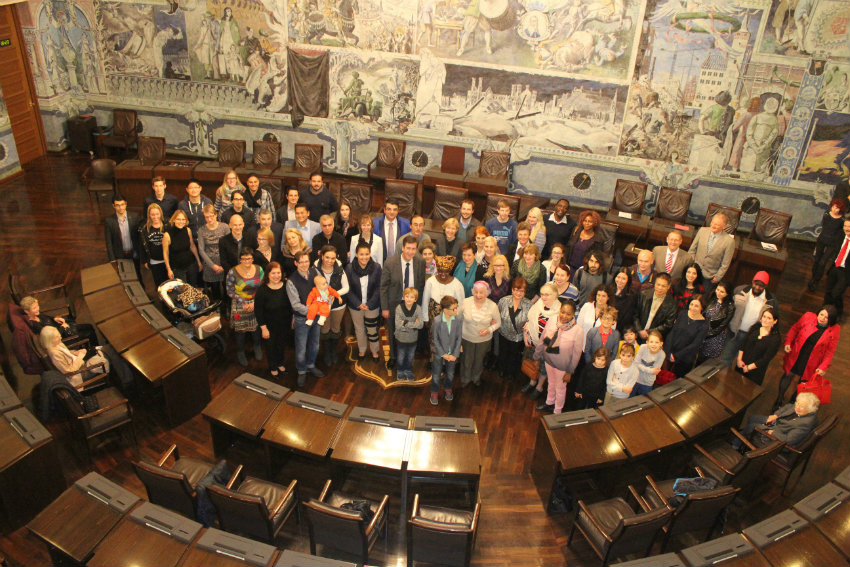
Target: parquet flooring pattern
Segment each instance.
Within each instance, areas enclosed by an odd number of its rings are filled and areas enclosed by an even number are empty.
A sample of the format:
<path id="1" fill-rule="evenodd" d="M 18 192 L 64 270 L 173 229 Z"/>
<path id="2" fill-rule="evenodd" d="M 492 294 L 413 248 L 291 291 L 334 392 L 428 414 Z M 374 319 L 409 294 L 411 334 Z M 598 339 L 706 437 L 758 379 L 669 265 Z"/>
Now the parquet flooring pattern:
<path id="1" fill-rule="evenodd" d="M 375 382 L 358 376 L 342 362 L 322 379 L 308 381 L 306 391 L 341 402 L 414 415 L 469 416 L 478 423 L 483 467 L 480 494 L 483 509 L 473 565 L 598 565 L 595 554 L 579 536 L 568 550 L 565 545 L 573 514 L 547 516 L 528 473 L 539 415 L 534 410 L 534 403 L 518 392 L 525 378 L 502 381 L 493 373 L 485 373 L 482 387 L 459 391 L 454 402 L 431 407 L 426 388 L 383 388 Z M 102 198 L 99 211 L 91 204 L 80 178 L 89 161 L 83 156 L 67 153 L 50 155 L 31 164 L 23 174 L 0 185 L 0 264 L 5 270 L 0 285 L 4 318 L 8 291 L 6 272 L 24 275 L 30 288 L 65 282 L 78 307 L 78 319 L 87 321 L 87 314 L 80 298 L 79 269 L 106 261 L 102 219 L 112 208 Z M 842 414 L 838 426 L 815 453 L 807 471 L 789 497 L 781 497 L 776 479 L 771 478 L 731 511 L 726 531 L 740 529 L 788 507 L 842 470 L 850 461 L 850 429 L 847 418 L 850 341 L 842 339 L 829 376 L 834 385 L 831 405 L 821 411 Z M 200 416 L 169 430 L 162 410 L 134 400 L 139 446 L 114 438 L 95 448 L 92 469 L 143 496 L 145 491 L 130 467 L 131 460 L 152 458 L 175 441 L 183 454 L 213 460 L 209 428 Z M 781 329 L 783 334 L 802 313 L 819 307 L 823 292 L 811 294 L 805 288 L 811 264 L 811 243 L 790 242 L 791 257 L 777 294 L 781 308 Z M 359 472 L 344 477 L 347 485 L 379 494 L 391 487 L 392 520 L 389 550 L 379 541 L 370 557 L 370 564 L 403 566 L 406 562 L 397 482 Z M 49 565 L 49 558 L 41 543 L 23 528 L 13 532 L 3 525 L 0 552 L 11 565 Z M 315 495 L 324 479 L 334 473 L 327 466 L 291 458 L 278 473 L 277 479 L 298 478 L 307 497 Z M 90 470 L 62 421 L 47 424 L 58 441 L 64 473 L 69 484 Z M 243 371 L 230 352 L 209 354 L 209 376 L 213 397 Z M 4 369 L 23 398 L 30 399 L 35 378 L 25 376 L 11 355 L 8 328 L 2 327 Z M 228 461 L 263 472 L 262 449 L 238 442 L 227 454 Z M 658 469 L 652 461 L 607 472 L 623 488 L 631 481 L 642 491 L 644 474 Z M 289 522 L 277 542 L 278 546 L 309 552 L 306 526 Z M 752 406 L 752 412 L 767 413 L 782 371 L 779 355 L 768 370 L 765 394 Z M 423 494 L 434 501 L 468 503 L 467 494 L 458 493 L 456 488 L 423 486 Z M 595 501 L 607 497 L 597 491 L 594 475 L 586 475 L 578 485 L 580 497 Z M 265 364 L 252 361 L 249 370 L 264 376 Z M 292 372 L 281 381 L 290 388 L 296 385 Z M 169 191 L 183 198 L 183 187 L 169 186 Z M 681 539 L 682 546 L 698 542 L 697 536 Z M 287 349 L 287 366 L 293 367 L 293 351 Z M 148 291 L 153 291 L 150 276 L 145 275 Z M 678 459 L 687 461 L 685 452 Z"/>

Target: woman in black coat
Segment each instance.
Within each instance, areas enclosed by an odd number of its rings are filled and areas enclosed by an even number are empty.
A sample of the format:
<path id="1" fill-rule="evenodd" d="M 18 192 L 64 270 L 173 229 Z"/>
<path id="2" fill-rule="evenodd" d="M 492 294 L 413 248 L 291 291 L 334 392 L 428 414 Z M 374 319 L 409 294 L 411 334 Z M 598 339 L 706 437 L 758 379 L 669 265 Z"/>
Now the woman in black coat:
<path id="1" fill-rule="evenodd" d="M 678 377 L 682 377 L 693 368 L 699 349 L 709 330 L 709 325 L 702 313 L 703 305 L 701 296 L 697 295 L 691 298 L 687 309 L 681 312 L 668 335 L 663 349 L 667 352 L 671 371 Z"/>
<path id="2" fill-rule="evenodd" d="M 286 371 L 284 361 L 285 344 L 287 343 L 292 322 L 292 311 L 290 301 L 288 297 L 281 267 L 278 262 L 272 261 L 267 264 L 262 286 L 257 290 L 254 299 L 254 311 L 261 334 L 265 342 L 268 365 L 271 376 L 276 377 L 281 373 Z"/>
<path id="3" fill-rule="evenodd" d="M 736 363 L 736 369 L 757 384 L 762 385 L 767 367 L 780 348 L 782 340 L 777 326 L 778 316 L 774 309 L 768 307 L 762 314 L 759 326 L 754 325 L 745 338 L 738 353 Z"/>
<path id="4" fill-rule="evenodd" d="M 624 329 L 629 326 L 633 325 L 637 295 L 631 291 L 631 276 L 627 267 L 620 267 L 614 275 L 614 282 L 615 292 L 613 297 L 609 300 L 609 304 L 616 308 L 618 312 L 617 323 L 617 329 Z"/>

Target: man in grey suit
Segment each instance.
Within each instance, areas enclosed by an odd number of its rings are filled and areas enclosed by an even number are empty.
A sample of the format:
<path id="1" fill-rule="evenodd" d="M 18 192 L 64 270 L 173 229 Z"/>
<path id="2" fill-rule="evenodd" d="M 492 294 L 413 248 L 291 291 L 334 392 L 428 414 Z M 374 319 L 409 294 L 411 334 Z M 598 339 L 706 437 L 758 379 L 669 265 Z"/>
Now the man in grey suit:
<path id="1" fill-rule="evenodd" d="M 749 417 L 746 425 L 743 430 L 744 435 L 749 436 L 757 426 L 764 430 L 777 439 L 791 446 L 795 446 L 804 440 L 817 425 L 817 413 L 820 403 L 819 397 L 810 392 L 806 392 L 798 395 L 794 404 L 787 404 L 783 406 L 770 416 L 758 415 L 753 415 Z"/>
<path id="2" fill-rule="evenodd" d="M 392 369 L 395 365 L 395 309 L 403 300 L 403 290 L 409 287 L 416 288 L 419 293 L 419 297 L 422 297 L 426 277 L 424 260 L 417 253 L 418 248 L 417 237 L 406 235 L 403 239 L 401 254 L 389 258 L 384 262 L 380 286 L 380 294 L 382 314 L 385 321 L 390 350 L 387 368 Z"/>
<path id="3" fill-rule="evenodd" d="M 692 243 L 688 253 L 701 268 L 705 281 L 705 294 L 710 295 L 713 291 L 715 286 L 725 275 L 730 266 L 735 251 L 736 243 L 733 236 L 723 231 L 728 225 L 728 217 L 722 213 L 716 213 L 711 221 L 709 227 L 703 227 L 699 229 L 695 238 Z"/>
<path id="4" fill-rule="evenodd" d="M 680 249 L 682 242 L 682 236 L 679 231 L 673 230 L 666 237 L 667 246 L 655 246 L 652 251 L 654 263 L 653 268 L 656 273 L 668 273 L 674 281 L 679 280 L 683 275 L 686 269 L 695 262 L 693 258 L 683 250 Z"/>
<path id="5" fill-rule="evenodd" d="M 138 276 L 140 272 L 139 267 L 139 245 L 138 241 L 140 220 L 139 214 L 127 211 L 127 203 L 125 198 L 117 193 L 113 193 L 112 204 L 116 214 L 106 217 L 104 221 L 106 250 L 109 262 L 121 259 L 132 259 Z"/>

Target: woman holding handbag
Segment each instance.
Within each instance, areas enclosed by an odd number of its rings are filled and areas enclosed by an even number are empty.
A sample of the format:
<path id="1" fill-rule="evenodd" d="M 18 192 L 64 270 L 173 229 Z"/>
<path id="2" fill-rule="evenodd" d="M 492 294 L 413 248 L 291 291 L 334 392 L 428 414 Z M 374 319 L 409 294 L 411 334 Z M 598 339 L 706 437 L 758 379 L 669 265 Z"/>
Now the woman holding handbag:
<path id="1" fill-rule="evenodd" d="M 778 407 L 782 406 L 788 390 L 791 390 L 789 403 L 795 400 L 797 392 L 797 385 L 801 380 L 805 382 L 816 377 L 822 377 L 829 367 L 838 344 L 840 333 L 840 327 L 837 323 L 837 311 L 834 306 L 825 305 L 817 313 L 809 312 L 803 314 L 787 333 L 784 343 L 783 375 L 780 381 L 778 395 L 774 405 Z"/>

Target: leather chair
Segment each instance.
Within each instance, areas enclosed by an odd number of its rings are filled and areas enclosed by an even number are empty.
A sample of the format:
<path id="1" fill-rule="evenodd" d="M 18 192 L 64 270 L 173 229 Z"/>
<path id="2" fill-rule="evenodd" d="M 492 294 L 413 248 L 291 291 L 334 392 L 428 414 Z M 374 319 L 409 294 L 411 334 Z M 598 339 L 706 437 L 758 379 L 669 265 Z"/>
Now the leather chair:
<path id="1" fill-rule="evenodd" d="M 370 213 L 372 205 L 373 187 L 371 184 L 352 182 L 341 182 L 339 186 L 340 191 L 339 202 L 346 202 L 349 206 L 351 210 L 351 219 L 357 219 L 360 215 Z"/>
<path id="2" fill-rule="evenodd" d="M 289 165 L 284 165 L 277 169 L 275 175 L 283 178 L 284 186 L 288 186 L 295 185 L 299 179 L 308 179 L 311 174 L 316 171 L 322 172 L 323 168 L 323 153 L 324 147 L 320 144 L 299 144 L 294 144 L 293 163 Z"/>
<path id="3" fill-rule="evenodd" d="M 195 519 L 197 515 L 197 493 L 195 489 L 198 484 L 213 468 L 214 464 L 191 458 L 180 458 L 177 446 L 173 443 L 170 448 L 157 459 L 156 463 L 151 463 L 140 461 L 132 463 L 138 477 L 145 486 L 149 502 L 165 507 L 190 518 Z M 166 467 L 166 463 L 173 455 L 174 461 L 170 467 Z"/>
<path id="4" fill-rule="evenodd" d="M 484 195 L 491 193 L 506 193 L 509 184 L 510 156 L 509 152 L 482 151 L 480 156 L 478 173 L 468 174 L 463 184 L 470 192 Z"/>
<path id="5" fill-rule="evenodd" d="M 379 138 L 376 157 L 367 164 L 367 177 L 372 180 L 385 181 L 389 179 L 403 179 L 406 142 L 402 140 Z"/>
<path id="6" fill-rule="evenodd" d="M 113 109 L 113 117 L 111 133 L 97 137 L 100 145 L 107 148 L 121 148 L 125 155 L 138 141 L 138 128 L 139 124 L 136 110 L 122 109 Z"/>
<path id="7" fill-rule="evenodd" d="M 484 222 L 498 215 L 498 205 L 499 201 L 506 201 L 510 207 L 510 219 L 518 220 L 517 216 L 519 212 L 520 202 L 520 198 L 516 196 L 504 194 L 493 193 L 487 195 L 485 214 L 484 219 L 480 219 Z"/>
<path id="8" fill-rule="evenodd" d="M 831 415 L 821 421 L 809 435 L 796 446 L 785 445 L 781 451 L 772 458 L 771 464 L 780 469 L 785 477 L 782 488 L 782 494 L 786 495 L 789 482 L 795 470 L 802 467 L 800 473 L 791 487 L 792 489 L 804 474 L 812 454 L 819 443 L 837 424 L 839 419 L 838 415 Z M 754 434 L 754 442 L 756 446 L 778 440 L 766 431 L 760 428 L 756 428 Z"/>
<path id="9" fill-rule="evenodd" d="M 85 371 L 85 369 L 75 371 L 63 372 L 56 368 L 48 352 L 43 347 L 38 337 L 31 333 L 30 338 L 30 347 L 39 359 L 44 370 L 52 370 L 62 375 L 66 380 Z M 76 387 L 77 391 L 84 395 L 91 395 L 95 393 L 100 389 L 108 386 L 108 373 L 104 372 L 105 368 L 101 366 L 89 369 L 92 373 L 88 378 L 82 381 L 80 385 Z M 74 342 L 70 342 L 66 343 L 69 348 L 86 348 L 88 344 L 88 339 L 78 339 Z M 97 369 L 101 371 L 97 374 L 93 374 Z"/>
<path id="10" fill-rule="evenodd" d="M 86 184 L 90 205 L 93 194 L 99 207 L 99 198 L 102 193 L 114 193 L 115 187 L 115 179 L 114 172 L 116 165 L 114 160 L 106 158 L 93 159 L 90 166 L 83 174 L 83 179 Z"/>
<path id="11" fill-rule="evenodd" d="M 647 557 L 658 533 L 669 521 L 673 511 L 667 508 L 646 511 L 646 505 L 631 485 L 629 491 L 640 506 L 641 511 L 635 511 L 631 505 L 619 497 L 592 504 L 579 500 L 578 505 L 579 509 L 570 531 L 567 546 L 571 544 L 576 528 L 582 534 L 602 561 L 603 566 L 607 566 L 610 559 L 642 551 Z"/>
<path id="12" fill-rule="evenodd" d="M 711 539 L 717 529 L 722 527 L 722 518 L 724 512 L 738 494 L 740 488 L 729 486 L 721 486 L 714 489 L 693 493 L 685 496 L 683 501 L 677 506 L 673 506 L 670 502 L 674 495 L 673 487 L 676 481 L 675 479 L 656 482 L 650 475 L 646 476 L 648 484 L 643 494 L 644 501 L 653 509 L 666 508 L 672 510 L 672 516 L 669 524 L 663 528 L 665 533 L 661 549 L 664 553 L 671 538 L 680 534 L 700 530 L 708 530 L 705 541 Z M 705 476 L 702 470 L 697 467 L 697 472 L 701 477 Z"/>
<path id="13" fill-rule="evenodd" d="M 465 148 L 457 146 L 443 146 L 440 166 L 431 168 L 427 170 L 423 177 L 423 185 L 426 187 L 435 187 L 439 185 L 457 187 L 463 187 L 466 174 L 464 170 L 465 154 Z"/>
<path id="14" fill-rule="evenodd" d="M 596 230 L 601 232 L 603 244 L 602 247 L 602 252 L 606 254 L 609 258 L 613 256 L 614 249 L 617 235 L 620 228 L 618 224 L 609 222 L 602 220 Z"/>
<path id="15" fill-rule="evenodd" d="M 67 389 L 54 389 L 54 394 L 68 415 L 70 428 L 81 439 L 85 449 L 87 460 L 91 465 L 91 440 L 110 432 L 128 426 L 132 433 L 134 444 L 138 444 L 132 417 L 133 413 L 128 401 L 117 388 L 110 386 L 97 391 L 90 395 L 96 400 L 97 409 L 87 410 L 82 399 Z"/>
<path id="16" fill-rule="evenodd" d="M 288 487 L 249 476 L 236 485 L 243 471 L 241 464 L 233 474 L 226 487 L 211 485 L 207 487 L 207 493 L 216 510 L 221 528 L 226 531 L 272 543 L 283 526 L 294 510 L 298 514 L 298 505 L 297 480 L 292 480 Z"/>
<path id="17" fill-rule="evenodd" d="M 646 235 L 649 225 L 649 219 L 644 214 L 644 203 L 646 199 L 647 183 L 618 179 L 615 186 L 614 195 L 607 214 L 605 220 L 609 222 L 618 224 L 620 228 L 619 232 L 632 239 L 642 238 Z"/>
<path id="18" fill-rule="evenodd" d="M 361 497 L 339 492 L 331 492 L 331 480 L 327 480 L 318 499 L 311 499 L 304 504 L 310 539 L 310 553 L 315 556 L 318 544 L 358 556 L 358 563 L 367 564 L 369 554 L 379 535 L 383 531 L 386 549 L 388 533 L 387 509 L 388 495 L 384 495 L 380 502 L 369 500 Z M 374 513 L 372 519 L 367 522 L 358 511 L 341 508 L 342 504 L 355 501 L 366 501 Z"/>
<path id="19" fill-rule="evenodd" d="M 422 199 L 422 186 L 419 182 L 397 179 L 386 179 L 384 185 L 384 201 L 394 198 L 399 201 L 399 216 L 409 219 L 414 215 L 418 214 Z"/>
<path id="20" fill-rule="evenodd" d="M 242 165 L 245 156 L 246 146 L 245 140 L 219 139 L 217 160 L 213 161 L 203 161 L 194 168 L 194 175 L 201 182 L 214 183 L 221 184 L 225 174 L 229 171 Z"/>
<path id="21" fill-rule="evenodd" d="M 761 208 L 758 212 L 755 219 L 753 228 L 749 234 L 747 240 L 752 241 L 759 244 L 763 242 L 775 245 L 780 251 L 785 248 L 786 237 L 792 217 L 792 215 L 777 211 Z"/>
<path id="22" fill-rule="evenodd" d="M 535 207 L 540 209 L 544 217 L 544 222 L 548 219 L 552 212 L 553 207 L 550 199 L 546 197 L 528 196 L 524 196 L 520 198 L 520 205 L 517 220 L 525 220 L 527 217 L 530 210 Z"/>
<path id="23" fill-rule="evenodd" d="M 688 230 L 678 229 L 683 235 L 683 244 L 685 248 L 689 247 L 696 230 L 687 225 L 687 217 L 692 197 L 692 192 L 668 187 L 661 187 L 656 202 L 656 208 L 652 219 L 649 224 L 649 241 L 653 243 L 661 243 L 666 241 L 666 235 L 678 225 L 683 226 L 688 226 Z"/>
<path id="24" fill-rule="evenodd" d="M 468 192 L 466 189 L 441 185 L 436 185 L 434 192 L 434 203 L 429 217 L 431 220 L 442 221 L 459 215 L 461 202 L 467 198 Z"/>
<path id="25" fill-rule="evenodd" d="M 693 444 L 697 452 L 694 456 L 693 464 L 703 470 L 707 476 L 715 479 L 722 485 L 730 485 L 744 489 L 748 488 L 759 479 L 764 468 L 770 460 L 776 456 L 785 444 L 780 441 L 772 441 L 760 448 L 754 445 L 736 429 L 731 428 L 731 433 L 748 449 L 743 454 L 725 439 L 720 439 L 711 443 L 704 448 L 698 443 Z"/>
<path id="26" fill-rule="evenodd" d="M 410 518 L 407 523 L 407 566 L 412 567 L 415 561 L 460 567 L 469 567 L 476 539 L 481 506 L 480 502 L 476 503 L 474 510 L 470 511 L 419 505 L 419 494 L 415 494 Z"/>
<path id="27" fill-rule="evenodd" d="M 252 160 L 250 163 L 244 163 L 236 168 L 238 175 L 243 179 L 248 176 L 253 175 L 276 178 L 280 179 L 282 177 L 275 172 L 280 167 L 281 151 L 281 143 L 273 141 L 254 141 Z"/>
<path id="28" fill-rule="evenodd" d="M 24 373 L 32 375 L 40 375 L 48 369 L 43 363 L 39 353 L 35 350 L 34 345 L 37 341 L 32 330 L 26 322 L 26 314 L 16 303 L 10 302 L 7 305 L 7 325 L 12 337 L 12 350 Z"/>
<path id="29" fill-rule="evenodd" d="M 709 226 L 714 215 L 718 213 L 725 213 L 729 222 L 725 230 L 728 233 L 734 236 L 736 234 L 742 213 L 741 209 L 726 206 L 714 203 L 709 203 L 705 217 L 705 220 L 703 226 Z"/>
<path id="30" fill-rule="evenodd" d="M 38 299 L 41 313 L 53 317 L 59 316 L 65 318 L 76 319 L 76 310 L 64 283 L 37 289 L 28 289 L 21 276 L 8 272 L 8 282 L 10 294 L 14 303 L 18 305 L 23 297 L 30 296 Z"/>
<path id="31" fill-rule="evenodd" d="M 154 168 L 164 160 L 166 155 L 166 142 L 164 137 L 151 137 L 141 136 L 138 140 L 138 154 L 136 158 L 125 160 L 116 166 L 114 172 L 116 180 L 144 180 L 145 184 L 149 184 L 152 177 Z"/>

